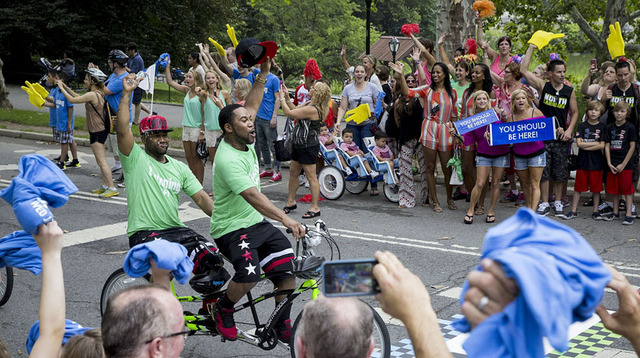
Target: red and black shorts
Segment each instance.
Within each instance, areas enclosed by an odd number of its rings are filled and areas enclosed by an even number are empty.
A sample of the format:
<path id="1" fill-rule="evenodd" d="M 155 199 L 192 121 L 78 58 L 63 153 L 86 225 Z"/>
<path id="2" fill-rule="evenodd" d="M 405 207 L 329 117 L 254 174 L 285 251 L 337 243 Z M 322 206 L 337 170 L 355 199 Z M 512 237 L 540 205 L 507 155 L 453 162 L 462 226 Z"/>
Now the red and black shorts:
<path id="1" fill-rule="evenodd" d="M 282 232 L 264 219 L 263 221 L 247 228 L 237 230 L 226 234 L 214 240 L 221 253 L 231 261 L 234 267 L 235 273 L 232 281 L 240 283 L 258 282 L 260 278 L 260 269 L 267 274 L 279 272 L 288 272 L 292 270 L 292 261 L 294 253 L 290 242 Z"/>

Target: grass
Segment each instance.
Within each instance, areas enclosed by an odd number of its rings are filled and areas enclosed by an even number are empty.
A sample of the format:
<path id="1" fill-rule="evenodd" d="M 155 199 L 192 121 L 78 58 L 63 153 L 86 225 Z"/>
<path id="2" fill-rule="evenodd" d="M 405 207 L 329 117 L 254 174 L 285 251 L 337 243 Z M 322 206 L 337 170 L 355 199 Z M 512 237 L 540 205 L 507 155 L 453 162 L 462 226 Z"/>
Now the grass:
<path id="1" fill-rule="evenodd" d="M 160 82 L 156 81 L 154 87 L 154 102 L 175 103 L 182 104 L 184 99 L 184 94 L 175 90 L 171 88 L 164 82 Z M 143 93 L 143 100 L 148 101 L 152 100 L 150 94 Z"/>

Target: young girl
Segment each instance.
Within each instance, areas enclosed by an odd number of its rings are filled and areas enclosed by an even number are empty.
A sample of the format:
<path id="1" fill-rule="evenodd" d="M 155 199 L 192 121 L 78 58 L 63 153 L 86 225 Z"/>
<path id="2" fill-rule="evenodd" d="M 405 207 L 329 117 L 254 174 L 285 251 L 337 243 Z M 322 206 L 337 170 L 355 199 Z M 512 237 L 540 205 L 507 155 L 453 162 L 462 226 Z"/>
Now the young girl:
<path id="1" fill-rule="evenodd" d="M 489 174 L 491 174 L 491 182 L 490 205 L 487 211 L 486 222 L 491 223 L 495 222 L 495 206 L 499 198 L 499 193 L 500 187 L 499 182 L 505 167 L 509 167 L 509 152 L 510 150 L 508 145 L 489 145 L 489 126 L 485 126 L 464 134 L 465 141 L 465 145 L 477 144 L 477 153 L 476 160 L 477 172 L 475 185 L 471 193 L 470 204 L 464 219 L 465 224 L 473 224 L 474 209 L 482 191 L 489 178 Z M 488 93 L 484 91 L 477 91 L 471 96 L 474 100 L 474 115 L 481 112 L 491 109 L 490 98 Z"/>
<path id="2" fill-rule="evenodd" d="M 228 91 L 222 89 L 218 74 L 212 71 L 207 71 L 205 75 L 205 89 L 198 92 L 201 102 L 205 102 L 202 107 L 203 115 L 203 122 L 200 129 L 200 134 L 198 138 L 198 142 L 206 140 L 208 151 L 212 164 L 214 159 L 217 146 L 218 139 L 222 134 L 219 124 L 218 118 L 220 111 L 227 103 L 231 103 L 231 99 Z"/>
<path id="3" fill-rule="evenodd" d="M 343 131 L 343 135 L 342 137 L 343 141 L 340 145 L 340 148 L 344 151 L 350 156 L 355 156 L 364 157 L 364 154 L 362 150 L 361 151 L 355 142 L 354 144 L 353 137 L 354 137 L 352 128 L 347 128 Z M 367 160 L 363 161 L 366 172 L 373 178 L 377 177 L 380 174 L 377 172 L 372 170 Z"/>
<path id="4" fill-rule="evenodd" d="M 398 182 L 397 178 L 395 174 L 394 165 L 394 158 L 393 154 L 391 150 L 387 144 L 387 136 L 381 131 L 377 131 L 374 137 L 375 141 L 375 145 L 372 150 L 372 154 L 381 162 L 386 162 L 389 167 L 390 173 L 396 183 Z"/>
<path id="5" fill-rule="evenodd" d="M 168 59 L 165 73 L 167 84 L 180 92 L 185 93 L 183 108 L 183 136 L 182 134 L 183 146 L 188 166 L 201 184 L 203 183 L 204 175 L 204 162 L 197 157 L 196 150 L 197 142 L 204 139 L 204 129 L 202 105 L 201 99 L 197 96 L 196 87 L 205 88 L 204 80 L 201 74 L 193 68 L 186 73 L 184 81 L 182 85 L 174 82 L 171 77 L 170 62 Z"/>
<path id="6" fill-rule="evenodd" d="M 568 220 L 577 217 L 577 208 L 581 193 L 590 190 L 593 195 L 593 209 L 592 218 L 600 221 L 602 217 L 598 210 L 600 199 L 600 193 L 603 189 L 602 176 L 602 150 L 605 148 L 604 137 L 606 130 L 605 124 L 600 123 L 599 119 L 605 111 L 604 105 L 598 101 L 590 101 L 587 105 L 587 111 L 586 115 L 587 121 L 580 124 L 575 135 L 576 141 L 579 148 L 578 157 L 578 166 L 577 170 L 572 203 L 572 209 L 562 218 Z"/>
<path id="7" fill-rule="evenodd" d="M 327 150 L 331 150 L 336 149 L 337 146 L 334 140 L 335 136 L 335 132 L 330 132 L 325 122 L 322 122 L 319 132 L 318 138 L 320 142 L 324 145 Z M 348 174 L 350 174 L 350 170 L 342 156 L 338 156 L 338 160 L 339 159 L 343 167 L 347 169 Z"/>
<path id="8" fill-rule="evenodd" d="M 619 218 L 618 208 L 619 209 L 620 196 L 624 195 L 626 203 L 626 216 L 623 225 L 632 225 L 634 220 L 632 214 L 632 201 L 635 190 L 632 181 L 632 176 L 633 168 L 637 165 L 637 161 L 631 161 L 637 142 L 636 128 L 630 123 L 626 121 L 630 114 L 630 105 L 624 101 L 620 101 L 613 108 L 615 122 L 607 125 L 605 149 L 605 154 L 609 170 L 607 174 L 606 189 L 607 193 L 612 196 L 613 202 L 613 215 L 604 218 L 608 221 Z"/>

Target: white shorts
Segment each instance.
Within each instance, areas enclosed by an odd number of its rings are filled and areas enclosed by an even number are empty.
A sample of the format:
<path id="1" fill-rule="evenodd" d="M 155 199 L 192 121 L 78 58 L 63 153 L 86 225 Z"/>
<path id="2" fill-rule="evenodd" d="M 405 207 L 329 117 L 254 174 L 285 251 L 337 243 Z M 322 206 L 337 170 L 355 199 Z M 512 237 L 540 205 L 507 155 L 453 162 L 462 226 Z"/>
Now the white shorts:
<path id="1" fill-rule="evenodd" d="M 189 127 L 183 126 L 182 141 L 195 142 L 197 142 L 200 134 L 200 127 Z"/>
<path id="2" fill-rule="evenodd" d="M 220 130 L 205 130 L 205 139 L 207 143 L 207 148 L 212 148 L 216 146 L 218 139 L 218 138 L 222 136 L 222 131 Z"/>

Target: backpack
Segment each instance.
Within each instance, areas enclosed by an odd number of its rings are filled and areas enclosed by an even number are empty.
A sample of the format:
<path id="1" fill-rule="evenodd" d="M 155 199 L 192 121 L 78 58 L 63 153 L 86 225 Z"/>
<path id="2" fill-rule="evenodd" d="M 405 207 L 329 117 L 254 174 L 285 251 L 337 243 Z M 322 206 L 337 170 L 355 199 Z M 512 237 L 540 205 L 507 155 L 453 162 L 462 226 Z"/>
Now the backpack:
<path id="1" fill-rule="evenodd" d="M 100 118 L 102 118 L 104 126 L 106 131 L 111 134 L 115 134 L 116 132 L 115 126 L 117 117 L 116 114 L 117 114 L 109 104 L 104 96 L 96 92 L 96 94 L 101 96 L 103 100 L 103 114 L 99 113 L 94 105 L 90 101 L 89 103 Z"/>

